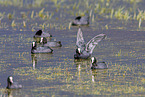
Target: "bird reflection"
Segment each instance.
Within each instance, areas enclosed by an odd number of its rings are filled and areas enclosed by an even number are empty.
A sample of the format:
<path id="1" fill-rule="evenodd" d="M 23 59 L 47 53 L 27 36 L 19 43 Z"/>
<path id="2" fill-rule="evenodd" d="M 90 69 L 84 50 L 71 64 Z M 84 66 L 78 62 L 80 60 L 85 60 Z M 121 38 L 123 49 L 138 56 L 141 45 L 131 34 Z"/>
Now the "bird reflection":
<path id="1" fill-rule="evenodd" d="M 83 71 L 85 70 L 89 77 L 89 71 L 88 67 L 89 61 L 87 60 L 88 61 L 84 60 L 86 61 L 75 61 L 75 63 L 76 67 L 78 71 L 77 75 L 78 73 L 78 78 L 77 78 L 80 82 L 83 78 L 83 73 L 84 75 Z M 82 75 L 81 76 L 81 74 L 82 74 Z"/>
<path id="2" fill-rule="evenodd" d="M 41 64 L 41 67 L 43 62 L 48 62 L 50 58 L 51 59 L 53 55 L 54 54 L 47 54 L 43 53 L 45 54 L 31 54 L 32 66 L 33 69 L 35 69 L 39 66 L 40 66 L 38 63 L 42 63 Z M 40 61 L 41 61 L 42 62 L 40 62 Z"/>
<path id="3" fill-rule="evenodd" d="M 22 97 L 21 93 L 21 89 L 6 89 L 5 93 L 9 96 L 7 97 L 19 97 L 21 95 Z"/>
<path id="4" fill-rule="evenodd" d="M 79 64 L 78 67 L 78 81 L 81 75 L 80 71 L 81 73 L 81 64 Z"/>
<path id="5" fill-rule="evenodd" d="M 92 82 L 95 82 L 94 77 L 94 75 L 92 75 Z"/>
<path id="6" fill-rule="evenodd" d="M 91 69 L 91 65 L 92 67 L 91 63 L 92 64 L 90 60 L 85 60 L 87 61 L 82 60 L 84 61 L 74 61 L 74 62 L 76 66 L 77 71 L 78 69 L 77 75 L 77 79 L 78 81 L 82 81 L 90 79 L 93 83 L 100 81 L 105 81 L 103 80 L 107 79 L 108 69 Z"/>
<path id="7" fill-rule="evenodd" d="M 108 72 L 107 74 L 108 69 L 92 69 L 90 70 L 92 77 L 92 82 L 94 82 L 100 80 L 105 80 L 107 77 Z"/>
<path id="8" fill-rule="evenodd" d="M 35 69 L 37 64 L 37 56 L 34 54 L 31 55 L 32 61 L 32 65 L 33 69 Z"/>

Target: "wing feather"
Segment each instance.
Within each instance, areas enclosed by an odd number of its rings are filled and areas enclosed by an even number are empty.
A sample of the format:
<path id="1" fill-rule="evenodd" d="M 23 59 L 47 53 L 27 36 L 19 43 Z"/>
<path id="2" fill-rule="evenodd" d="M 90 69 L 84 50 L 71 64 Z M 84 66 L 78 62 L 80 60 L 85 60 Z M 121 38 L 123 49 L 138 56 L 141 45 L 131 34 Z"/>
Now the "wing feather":
<path id="1" fill-rule="evenodd" d="M 97 44 L 107 36 L 104 34 L 100 34 L 96 36 L 89 41 L 86 45 L 86 51 L 88 51 L 92 54 L 93 51 Z"/>
<path id="2" fill-rule="evenodd" d="M 79 28 L 78 31 L 77 35 L 77 39 L 76 44 L 77 48 L 80 48 L 81 50 L 85 48 L 85 45 L 83 36 L 81 28 Z"/>

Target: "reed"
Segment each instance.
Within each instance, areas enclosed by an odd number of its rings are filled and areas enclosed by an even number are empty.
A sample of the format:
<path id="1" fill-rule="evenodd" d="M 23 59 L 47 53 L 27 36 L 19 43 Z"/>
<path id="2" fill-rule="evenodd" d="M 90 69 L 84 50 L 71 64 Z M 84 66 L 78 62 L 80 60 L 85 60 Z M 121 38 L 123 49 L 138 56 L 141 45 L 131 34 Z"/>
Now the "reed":
<path id="1" fill-rule="evenodd" d="M 8 13 L 7 18 L 9 19 L 13 19 L 13 15 L 10 13 Z"/>
<path id="2" fill-rule="evenodd" d="M 122 53 L 121 48 L 120 51 L 115 55 L 119 57 L 123 54 Z"/>
<path id="3" fill-rule="evenodd" d="M 32 11 L 31 14 L 31 19 L 33 19 L 34 15 L 34 11 Z"/>
<path id="4" fill-rule="evenodd" d="M 131 18 L 131 14 L 130 16 L 129 11 L 126 10 L 123 15 L 123 19 L 126 20 L 130 19 Z"/>
<path id="5" fill-rule="evenodd" d="M 143 10 L 139 10 L 138 8 L 138 13 L 136 17 L 137 20 L 141 20 L 139 19 L 142 18 L 143 14 Z"/>
<path id="6" fill-rule="evenodd" d="M 95 21 L 95 17 L 93 13 L 92 20 L 93 23 Z"/>
<path id="7" fill-rule="evenodd" d="M 141 27 L 142 19 L 140 17 L 139 22 L 138 28 L 139 27 L 140 28 Z"/>
<path id="8" fill-rule="evenodd" d="M 114 11 L 113 7 L 111 10 L 110 16 L 111 20 L 113 17 Z"/>
<path id="9" fill-rule="evenodd" d="M 115 12 L 114 16 L 118 19 L 122 19 L 123 13 L 122 15 L 124 7 L 123 7 L 121 8 L 120 8 L 116 11 Z"/>
<path id="10" fill-rule="evenodd" d="M 45 8 L 42 8 L 39 12 L 38 16 L 39 14 L 39 17 L 44 18 L 44 12 Z"/>
<path id="11" fill-rule="evenodd" d="M 105 25 L 105 28 L 108 29 L 108 25 Z"/>
<path id="12" fill-rule="evenodd" d="M 76 8 L 76 3 L 74 3 L 73 8 L 74 11 Z"/>
<path id="13" fill-rule="evenodd" d="M 11 24 L 12 27 L 15 27 L 16 25 L 15 20 L 13 20 Z"/>
<path id="14" fill-rule="evenodd" d="M 27 22 L 23 21 L 23 27 L 26 27 L 26 23 Z"/>
<path id="15" fill-rule="evenodd" d="M 25 18 L 26 20 L 27 16 L 26 12 L 21 12 L 21 16 L 24 20 Z"/>
<path id="16" fill-rule="evenodd" d="M 70 21 L 68 28 L 70 30 L 72 23 Z"/>

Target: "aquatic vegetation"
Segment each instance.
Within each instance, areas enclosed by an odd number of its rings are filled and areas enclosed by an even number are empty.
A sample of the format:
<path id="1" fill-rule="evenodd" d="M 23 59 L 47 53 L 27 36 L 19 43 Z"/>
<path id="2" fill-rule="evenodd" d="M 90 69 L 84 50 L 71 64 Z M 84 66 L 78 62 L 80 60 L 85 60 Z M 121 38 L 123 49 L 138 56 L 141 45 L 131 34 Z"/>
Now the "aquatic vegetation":
<path id="1" fill-rule="evenodd" d="M 140 17 L 139 22 L 138 28 L 139 27 L 140 28 L 141 27 L 142 19 Z"/>
<path id="2" fill-rule="evenodd" d="M 118 53 L 118 54 L 115 55 L 117 56 L 121 56 L 121 48 L 119 52 Z"/>
<path id="3" fill-rule="evenodd" d="M 23 27 L 26 27 L 26 23 L 27 22 L 23 21 Z"/>
<path id="4" fill-rule="evenodd" d="M 10 13 L 8 13 L 7 17 L 9 18 L 7 19 L 12 19 L 13 17 L 14 16 Z"/>
<path id="5" fill-rule="evenodd" d="M 108 25 L 105 25 L 105 28 L 108 29 Z"/>
<path id="6" fill-rule="evenodd" d="M 39 17 L 44 18 L 44 14 L 43 13 L 45 8 L 42 8 L 39 12 Z"/>
<path id="7" fill-rule="evenodd" d="M 33 0 L 29 1 L 25 0 L 19 0 L 21 1 L 17 0 L 10 0 L 12 1 L 6 0 L 2 0 L 1 2 L 0 0 L 0 4 L 6 6 L 10 5 L 24 7 L 37 7 L 35 6 L 40 7 L 42 5 L 45 0 Z"/>
<path id="8" fill-rule="evenodd" d="M 98 19 L 98 15 L 100 15 L 102 17 L 110 19 L 117 19 L 123 21 L 127 21 L 126 23 L 133 20 L 138 21 L 138 25 L 135 25 L 139 28 L 141 28 L 142 21 L 144 20 L 145 15 L 143 10 L 140 10 L 140 8 L 136 7 L 138 3 L 140 3 L 143 1 L 135 1 L 132 3 L 133 1 L 131 0 L 125 1 L 121 1 L 115 2 L 115 0 L 106 0 L 90 1 L 88 0 L 83 3 L 81 3 L 81 1 L 76 2 L 72 1 L 68 1 L 71 2 L 75 2 L 69 5 L 66 4 L 67 2 L 63 0 L 60 1 L 56 0 L 55 0 L 48 1 L 52 3 L 51 5 L 53 6 L 53 2 L 56 9 L 56 12 L 55 9 L 51 10 L 47 10 L 48 8 L 44 6 L 38 11 L 32 10 L 24 12 L 24 11 L 17 13 L 15 11 L 12 13 L 6 13 L 4 12 L 2 16 L 3 18 L 6 14 L 8 19 L 12 19 L 15 20 L 15 24 L 18 24 L 17 27 L 20 24 L 16 22 L 20 20 L 23 22 L 24 21 L 23 19 L 25 19 L 26 22 L 26 19 L 28 24 L 32 23 L 34 24 L 36 23 L 36 19 L 40 19 L 45 20 L 45 24 L 47 24 L 51 22 L 55 20 L 59 22 L 55 23 L 55 25 L 58 25 L 60 26 L 56 28 L 59 29 L 66 29 L 66 28 L 70 29 L 70 27 L 66 27 L 66 24 L 65 24 L 61 22 L 62 19 L 62 17 L 64 21 L 65 19 L 65 17 L 68 15 L 78 16 L 79 15 L 83 16 L 87 14 L 89 14 L 92 24 L 94 24 L 96 23 L 96 19 Z M 44 4 L 45 0 L 40 0 L 40 2 L 39 2 L 36 0 L 34 1 L 32 0 L 32 2 L 28 2 L 28 5 L 31 4 L 35 4 L 39 3 L 41 5 L 37 7 L 39 7 Z M 129 3 L 130 6 L 127 6 L 126 4 L 123 6 L 116 7 L 115 4 L 116 3 L 127 3 L 125 2 Z M 15 3 L 18 0 L 12 0 L 11 2 L 7 3 L 7 5 Z M 16 14 L 21 14 L 21 19 L 15 18 Z M 24 0 L 18 2 L 16 3 L 22 5 L 27 1 L 22 1 Z M 62 9 L 65 8 L 66 8 L 66 15 L 63 14 Z M 58 16 L 58 10 L 60 13 L 60 18 L 56 17 L 57 14 Z M 8 1 L 6 0 L 0 3 L 2 5 Z M 43 23 L 42 26 L 39 27 L 43 27 L 42 29 L 44 29 L 44 25 Z M 126 28 L 124 27 L 115 27 L 118 28 Z M 30 26 L 28 27 L 34 28 L 34 26 Z M 105 27 L 103 26 L 100 28 L 104 29 Z M 20 27 L 18 27 L 14 29 L 22 28 Z M 30 6 L 32 7 L 36 8 L 34 6 Z M 136 6 L 134 7 L 132 9 L 132 6 Z M 5 23 L 8 25 L 10 24 Z M 36 25 L 35 29 L 37 27 Z M 52 28 L 56 26 L 51 27 Z M 25 6 L 20 6 L 23 7 Z M 63 5 L 65 6 L 62 6 Z M 70 11 L 67 11 L 68 10 Z M 48 21 L 49 19 L 49 22 Z"/>
<path id="9" fill-rule="evenodd" d="M 4 18 L 5 12 L 1 13 L 0 14 L 0 22 L 1 24 L 1 20 Z"/>
<path id="10" fill-rule="evenodd" d="M 9 26 L 5 23 L 1 23 L 1 20 L 0 23 L 0 28 L 8 28 Z"/>
<path id="11" fill-rule="evenodd" d="M 12 27 L 15 27 L 16 25 L 15 21 L 13 20 L 11 24 Z"/>
<path id="12" fill-rule="evenodd" d="M 62 68 L 62 65 L 60 64 L 58 65 L 57 63 L 57 67 L 49 67 L 44 69 L 42 68 L 34 70 L 32 68 L 28 67 L 19 68 L 15 70 L 15 74 L 18 74 L 17 72 L 22 76 L 29 76 L 29 78 L 35 78 L 39 80 L 46 80 L 50 82 L 57 81 L 67 84 L 57 85 L 53 85 L 54 88 L 61 89 L 61 91 L 67 91 L 67 92 L 71 91 L 75 93 L 75 94 L 84 95 L 100 95 L 103 93 L 105 93 L 105 95 L 121 94 L 130 94 L 135 95 L 136 92 L 140 92 L 142 93 L 145 91 L 143 86 L 138 86 L 143 83 L 144 83 L 144 79 L 136 81 L 135 78 L 133 81 L 130 77 L 134 76 L 137 74 L 135 68 L 133 67 L 136 67 L 131 65 L 133 64 L 119 65 L 120 64 L 116 63 L 115 62 L 116 66 L 114 70 L 112 69 L 95 72 L 94 72 L 89 69 L 88 63 L 83 62 L 83 64 L 77 64 L 78 70 L 74 72 L 70 71 L 74 68 Z M 43 87 L 42 91 L 48 91 L 46 90 L 50 88 L 48 87 Z M 123 80 L 129 80 L 123 84 L 122 83 Z M 39 88 L 34 90 L 35 91 L 37 91 L 41 88 L 39 86 Z M 130 65 L 133 68 L 135 69 L 130 69 Z M 110 63 L 109 66 L 113 65 L 114 64 Z M 87 70 L 87 72 L 82 72 L 85 70 Z M 106 77 L 107 75 L 107 81 L 105 81 Z M 82 66 L 85 65 L 86 63 L 86 66 Z M 101 78 L 104 77 L 103 79 Z"/>
<path id="13" fill-rule="evenodd" d="M 33 19 L 34 15 L 34 11 L 32 11 L 31 15 L 31 19 Z"/>
<path id="14" fill-rule="evenodd" d="M 45 69 L 43 68 L 33 70 L 31 67 L 27 67 L 19 68 L 15 70 L 15 74 L 17 74 L 17 72 L 21 72 L 17 75 L 28 76 L 30 76 L 35 78 L 39 80 L 46 80 L 53 81 L 57 79 L 58 80 L 57 78 L 63 78 L 61 79 L 60 80 L 64 79 L 62 80 L 65 80 L 65 77 L 71 75 L 70 73 L 69 75 L 69 71 L 64 71 L 67 69 L 68 69 L 68 70 L 72 68 L 70 67 L 71 68 L 67 68 L 65 69 L 64 67 L 64 70 L 61 66 L 61 63 L 60 65 L 57 65 L 57 67 L 52 68 L 54 67 L 49 67 Z M 34 75 L 36 76 L 33 76 Z"/>
<path id="15" fill-rule="evenodd" d="M 114 10 L 115 9 L 111 9 L 110 16 L 111 20 L 113 18 Z"/>

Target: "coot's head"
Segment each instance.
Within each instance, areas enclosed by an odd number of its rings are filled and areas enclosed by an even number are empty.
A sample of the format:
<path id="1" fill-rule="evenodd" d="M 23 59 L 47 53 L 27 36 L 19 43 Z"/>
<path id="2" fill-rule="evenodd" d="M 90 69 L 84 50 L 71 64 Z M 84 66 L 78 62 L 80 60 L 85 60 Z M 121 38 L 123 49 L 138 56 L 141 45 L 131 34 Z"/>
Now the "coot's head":
<path id="1" fill-rule="evenodd" d="M 60 46 L 61 47 L 62 46 L 61 41 L 58 41 L 58 43 Z"/>
<path id="2" fill-rule="evenodd" d="M 51 33 L 50 36 L 51 37 L 52 37 Z"/>
<path id="3" fill-rule="evenodd" d="M 7 83 L 11 85 L 13 84 L 13 78 L 14 77 L 10 76 L 7 78 Z"/>
<path id="4" fill-rule="evenodd" d="M 79 49 L 78 47 L 76 50 L 76 53 L 80 55 L 81 51 L 80 47 Z"/>
<path id="5" fill-rule="evenodd" d="M 80 56 L 81 52 L 80 48 L 77 48 L 76 50 L 76 54 L 74 56 L 75 59 L 80 59 Z"/>
<path id="6" fill-rule="evenodd" d="M 32 49 L 36 49 L 37 44 L 35 43 L 37 42 L 32 42 Z"/>
<path id="7" fill-rule="evenodd" d="M 38 30 L 35 35 L 39 35 L 39 37 L 42 33 L 42 30 Z"/>
<path id="8" fill-rule="evenodd" d="M 74 19 L 76 20 L 80 20 L 81 18 L 81 16 L 78 16 Z"/>
<path id="9" fill-rule="evenodd" d="M 75 26 L 78 25 L 79 22 L 81 18 L 81 16 L 76 17 L 72 22 L 71 25 Z"/>

